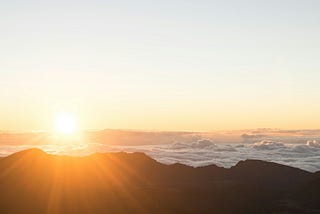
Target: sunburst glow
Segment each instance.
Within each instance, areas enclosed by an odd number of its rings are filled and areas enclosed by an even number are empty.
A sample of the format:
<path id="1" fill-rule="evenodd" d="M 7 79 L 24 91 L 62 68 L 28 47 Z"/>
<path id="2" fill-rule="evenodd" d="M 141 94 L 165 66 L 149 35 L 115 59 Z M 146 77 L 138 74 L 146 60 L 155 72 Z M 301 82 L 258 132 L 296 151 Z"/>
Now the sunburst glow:
<path id="1" fill-rule="evenodd" d="M 76 125 L 76 121 L 74 117 L 70 114 L 65 112 L 60 112 L 55 115 L 54 122 L 55 131 L 61 134 L 72 134 L 77 131 L 76 130 L 77 126 Z"/>

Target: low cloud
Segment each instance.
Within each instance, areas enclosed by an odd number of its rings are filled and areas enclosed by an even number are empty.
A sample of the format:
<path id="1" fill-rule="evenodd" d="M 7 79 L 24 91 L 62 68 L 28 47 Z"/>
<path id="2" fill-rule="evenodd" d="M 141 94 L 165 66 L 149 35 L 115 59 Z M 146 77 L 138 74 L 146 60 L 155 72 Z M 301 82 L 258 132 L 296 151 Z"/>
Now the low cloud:
<path id="1" fill-rule="evenodd" d="M 270 137 L 257 132 L 255 136 L 245 135 L 245 138 L 252 139 L 253 143 L 247 143 L 235 142 L 233 138 L 226 142 L 222 143 L 211 138 L 212 135 L 207 135 L 201 138 L 201 134 L 187 133 L 157 133 L 152 135 L 151 133 L 138 133 L 136 139 L 143 139 L 139 136 L 151 136 L 145 139 L 150 139 L 155 136 L 156 140 L 160 136 L 159 144 L 149 144 L 145 143 L 142 145 L 138 144 L 134 145 L 111 145 L 107 143 L 96 142 L 69 144 L 57 144 L 35 145 L 31 144 L 25 145 L 4 145 L 0 146 L 0 155 L 5 156 L 24 149 L 35 147 L 42 149 L 48 153 L 57 154 L 81 156 L 91 154 L 97 152 L 115 152 L 119 151 L 132 152 L 138 151 L 143 152 L 160 162 L 170 164 L 177 162 L 197 167 L 213 164 L 224 167 L 231 167 L 241 160 L 250 159 L 256 159 L 274 162 L 300 168 L 313 172 L 320 171 L 320 143 L 314 135 L 311 139 L 304 136 L 280 136 Z M 128 141 L 133 134 L 129 133 L 126 140 Z"/>
<path id="2" fill-rule="evenodd" d="M 320 143 L 318 141 L 314 140 L 312 141 L 308 141 L 307 144 L 310 148 L 311 147 L 320 148 Z"/>
<path id="3" fill-rule="evenodd" d="M 272 150 L 282 148 L 286 147 L 285 146 L 284 144 L 280 142 L 276 142 L 267 140 L 263 140 L 263 141 L 256 143 L 254 143 L 252 147 L 255 149 L 260 150 Z"/>

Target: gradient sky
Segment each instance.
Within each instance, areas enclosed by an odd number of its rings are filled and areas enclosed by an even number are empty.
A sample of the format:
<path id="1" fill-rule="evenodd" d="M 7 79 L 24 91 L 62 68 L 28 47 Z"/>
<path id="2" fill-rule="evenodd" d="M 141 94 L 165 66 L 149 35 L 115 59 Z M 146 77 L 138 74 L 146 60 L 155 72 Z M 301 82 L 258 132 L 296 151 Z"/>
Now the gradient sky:
<path id="1" fill-rule="evenodd" d="M 191 1 L 187 0 L 137 1 L 122 0 L 112 1 L 102 0 L 78 1 L 34 1 L 0 0 L 0 130 L 29 130 L 50 129 L 55 111 L 68 111 L 75 115 L 81 128 L 110 128 L 168 130 L 198 130 L 236 129 L 265 127 L 290 129 L 299 128 L 320 128 L 320 0 L 267 0 Z"/>

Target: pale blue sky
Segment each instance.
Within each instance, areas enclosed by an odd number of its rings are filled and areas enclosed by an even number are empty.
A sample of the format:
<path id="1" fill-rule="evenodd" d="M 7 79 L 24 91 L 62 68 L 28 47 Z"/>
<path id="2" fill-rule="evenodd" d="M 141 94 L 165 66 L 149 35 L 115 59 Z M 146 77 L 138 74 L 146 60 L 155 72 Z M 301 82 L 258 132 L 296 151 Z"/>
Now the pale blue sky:
<path id="1" fill-rule="evenodd" d="M 225 1 L 68 1 L 0 1 L 0 118 L 0 129 L 45 129 L 50 126 L 51 114 L 61 108 L 76 112 L 84 128 L 115 128 L 204 130 L 265 127 L 292 128 L 313 128 L 320 127 L 320 115 L 317 111 L 320 107 L 320 1 L 313 0 Z"/>

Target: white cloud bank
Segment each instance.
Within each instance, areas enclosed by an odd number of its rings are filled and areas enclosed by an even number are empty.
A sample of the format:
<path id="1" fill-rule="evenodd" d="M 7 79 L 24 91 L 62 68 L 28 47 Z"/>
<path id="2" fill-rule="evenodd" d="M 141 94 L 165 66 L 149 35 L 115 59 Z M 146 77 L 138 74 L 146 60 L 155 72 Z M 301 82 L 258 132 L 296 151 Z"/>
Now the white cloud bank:
<path id="1" fill-rule="evenodd" d="M 225 167 L 231 167 L 241 160 L 250 159 L 256 159 L 274 162 L 300 168 L 313 172 L 320 171 L 320 143 L 315 140 L 310 140 L 303 144 L 291 144 L 268 140 L 262 140 L 252 144 L 242 143 L 233 144 L 219 143 L 215 143 L 211 140 L 207 139 L 203 139 L 192 142 L 179 142 L 167 144 L 157 145 L 127 146 L 113 146 L 94 143 L 74 145 L 43 145 L 38 147 L 49 153 L 57 154 L 80 155 L 85 155 L 97 152 L 114 152 L 119 151 L 134 152 L 136 151 L 143 152 L 160 162 L 168 164 L 179 162 L 187 165 L 196 166 L 201 166 L 213 164 Z M 34 146 L 23 145 L 25 146 L 0 146 L 0 155 L 5 156 L 12 153 L 29 148 Z"/>

